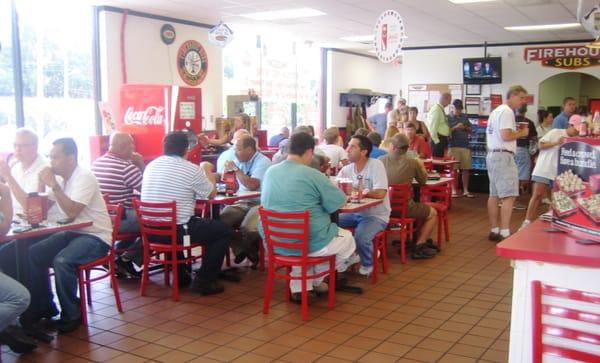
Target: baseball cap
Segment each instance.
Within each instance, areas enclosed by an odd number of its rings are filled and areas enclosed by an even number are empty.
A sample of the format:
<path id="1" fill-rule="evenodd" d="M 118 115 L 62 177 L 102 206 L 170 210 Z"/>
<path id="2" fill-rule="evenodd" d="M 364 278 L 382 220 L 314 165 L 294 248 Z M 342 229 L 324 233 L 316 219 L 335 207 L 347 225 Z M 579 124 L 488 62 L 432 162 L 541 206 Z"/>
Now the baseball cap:
<path id="1" fill-rule="evenodd" d="M 578 129 L 580 125 L 583 121 L 580 115 L 575 114 L 571 116 L 568 123 L 574 127 Z"/>
<path id="2" fill-rule="evenodd" d="M 397 148 L 401 148 L 406 147 L 410 145 L 410 142 L 408 138 L 405 134 L 397 134 L 393 136 L 392 140 L 392 144 Z"/>

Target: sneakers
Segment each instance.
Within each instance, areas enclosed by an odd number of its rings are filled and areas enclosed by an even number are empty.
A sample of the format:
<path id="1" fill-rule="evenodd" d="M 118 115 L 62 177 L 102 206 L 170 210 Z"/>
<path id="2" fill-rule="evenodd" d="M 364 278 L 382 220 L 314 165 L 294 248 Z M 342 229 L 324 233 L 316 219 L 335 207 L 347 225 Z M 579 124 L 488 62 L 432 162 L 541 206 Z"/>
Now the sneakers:
<path id="1" fill-rule="evenodd" d="M 431 238 L 426 240 L 425 246 L 426 248 L 435 250 L 436 253 L 440 252 L 441 250 L 439 246 L 435 244 Z"/>
<path id="2" fill-rule="evenodd" d="M 462 195 L 466 198 L 475 198 L 475 195 L 472 194 L 468 192 L 466 193 L 465 193 Z"/>
<path id="3" fill-rule="evenodd" d="M 420 245 L 416 245 L 411 255 L 412 260 L 413 259 L 426 259 L 433 258 L 437 252 L 434 250 L 429 248 L 424 244 L 418 244 Z"/>
<path id="4" fill-rule="evenodd" d="M 192 290 L 205 296 L 218 294 L 224 292 L 224 286 L 220 282 L 216 281 L 203 281 L 197 278 L 194 281 L 192 288 Z"/>
<path id="5" fill-rule="evenodd" d="M 359 272 L 360 275 L 368 276 L 372 273 L 373 269 L 373 266 L 365 266 L 361 265 L 358 272 Z"/>
<path id="6" fill-rule="evenodd" d="M 491 241 L 495 242 L 499 242 L 503 240 L 504 238 L 498 233 L 490 232 L 488 236 L 488 239 Z"/>
<path id="7" fill-rule="evenodd" d="M 360 257 L 357 253 L 353 253 L 347 260 L 346 264 L 349 266 L 351 266 L 360 262 Z"/>
<path id="8" fill-rule="evenodd" d="M 318 285 L 317 286 L 313 286 L 313 290 L 315 293 L 315 294 L 319 295 L 328 293 L 329 289 L 329 287 L 327 283 L 326 282 L 322 282 Z"/>
<path id="9" fill-rule="evenodd" d="M 531 222 L 528 220 L 524 220 L 522 224 L 518 230 L 519 231 L 523 229 L 528 226 Z"/>
<path id="10" fill-rule="evenodd" d="M 134 278 L 140 278 L 141 273 L 136 270 L 134 266 L 132 261 L 124 261 L 118 256 L 115 261 L 115 265 L 117 277 Z"/>
<path id="11" fill-rule="evenodd" d="M 37 343 L 32 339 L 25 335 L 21 328 L 14 326 L 8 326 L 4 331 L 0 332 L 0 344 L 6 345 L 14 352 L 20 354 L 31 352 L 33 350 L 37 347 Z"/>
<path id="12" fill-rule="evenodd" d="M 81 325 L 82 321 L 80 318 L 79 319 L 71 320 L 68 321 L 60 319 L 53 322 L 54 327 L 61 333 L 69 333 L 74 331 Z"/>
<path id="13" fill-rule="evenodd" d="M 528 207 L 524 205 L 519 203 L 515 203 L 513 206 L 513 209 L 516 210 L 526 210 L 527 208 Z"/>

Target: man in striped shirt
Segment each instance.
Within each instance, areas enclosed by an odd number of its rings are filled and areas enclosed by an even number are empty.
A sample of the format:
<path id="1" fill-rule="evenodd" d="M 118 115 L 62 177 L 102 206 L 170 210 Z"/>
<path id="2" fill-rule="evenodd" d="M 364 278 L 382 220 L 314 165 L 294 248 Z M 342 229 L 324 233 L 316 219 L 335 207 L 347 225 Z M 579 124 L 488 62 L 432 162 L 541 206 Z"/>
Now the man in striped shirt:
<path id="1" fill-rule="evenodd" d="M 98 181 L 102 194 L 108 196 L 108 201 L 112 204 L 122 203 L 125 207 L 124 218 L 121 222 L 119 232 L 125 234 L 137 234 L 140 230 L 136 214 L 132 207 L 132 200 L 135 192 L 140 192 L 142 181 L 142 172 L 144 168 L 144 163 L 140 154 L 134 152 L 134 140 L 128 133 L 116 132 L 111 135 L 109 150 L 93 162 L 91 169 Z M 143 259 L 143 245 L 140 238 L 134 241 L 120 241 L 118 249 L 129 249 L 116 260 L 119 274 L 130 277 L 139 277 L 139 274 L 133 266 L 131 260 L 141 266 Z"/>
<path id="2" fill-rule="evenodd" d="M 141 194 L 141 200 L 147 202 L 165 202 L 176 201 L 177 235 L 179 245 L 183 243 L 183 236 L 189 233 L 192 241 L 199 241 L 206 245 L 202 259 L 202 265 L 193 283 L 194 290 L 204 295 L 209 295 L 223 292 L 224 288 L 217 280 L 225 254 L 229 250 L 228 242 L 234 234 L 232 228 L 219 221 L 206 219 L 194 216 L 196 199 L 206 199 L 216 196 L 215 179 L 207 167 L 200 167 L 184 159 L 188 146 L 187 136 L 181 130 L 168 133 L 163 140 L 164 154 L 150 163 L 144 171 Z M 179 277 L 180 287 L 189 284 L 189 276 L 184 265 L 180 264 Z M 178 253 L 179 258 L 183 258 L 183 253 Z"/>

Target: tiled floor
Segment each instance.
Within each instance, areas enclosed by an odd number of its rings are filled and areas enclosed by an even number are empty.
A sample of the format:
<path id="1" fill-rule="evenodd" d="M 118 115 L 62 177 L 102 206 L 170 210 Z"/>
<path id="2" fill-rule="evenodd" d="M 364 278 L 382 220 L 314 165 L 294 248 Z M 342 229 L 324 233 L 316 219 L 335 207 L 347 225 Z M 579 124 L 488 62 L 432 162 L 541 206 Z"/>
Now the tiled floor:
<path id="1" fill-rule="evenodd" d="M 390 253 L 390 275 L 382 275 L 378 284 L 356 277 L 351 282 L 365 288 L 363 296 L 337 292 L 335 310 L 327 311 L 325 298 L 309 308 L 310 322 L 302 323 L 298 306 L 283 302 L 283 282 L 278 281 L 270 314 L 262 315 L 264 273 L 244 269 L 241 283 L 226 283 L 226 293 L 205 298 L 186 291 L 178 304 L 170 301 L 170 289 L 160 285 L 162 275 L 154 276 L 148 297 L 139 297 L 137 281 L 122 281 L 120 286 L 125 312 L 119 315 L 116 311 L 111 289 L 99 282 L 94 290 L 94 305 L 89 313 L 90 327 L 68 335 L 60 335 L 50 344 L 43 344 L 33 353 L 17 357 L 2 346 L 2 361 L 67 362 L 105 361 L 118 362 L 158 361 L 171 363 L 216 361 L 259 362 L 275 361 L 302 362 L 316 361 L 321 362 L 357 361 L 364 362 L 507 362 L 512 273 L 508 260 L 495 256 L 495 245 L 487 240 L 488 226 L 484 195 L 474 199 L 455 199 L 450 213 L 451 241 L 436 258 L 401 265 L 395 250 Z M 516 212 L 513 218 L 513 228 L 517 228 L 524 212 Z"/>

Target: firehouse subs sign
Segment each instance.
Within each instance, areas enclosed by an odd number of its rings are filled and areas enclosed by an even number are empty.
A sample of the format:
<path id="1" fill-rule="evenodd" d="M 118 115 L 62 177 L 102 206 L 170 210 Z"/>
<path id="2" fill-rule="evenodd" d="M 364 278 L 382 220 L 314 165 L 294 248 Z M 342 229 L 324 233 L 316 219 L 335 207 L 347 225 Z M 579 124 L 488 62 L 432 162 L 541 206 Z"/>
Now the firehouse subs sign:
<path id="1" fill-rule="evenodd" d="M 542 66 L 566 69 L 576 69 L 600 65 L 600 49 L 596 48 L 588 48 L 584 46 L 559 46 L 557 47 L 539 47 L 525 48 L 524 53 L 524 59 L 528 64 L 534 61 L 540 61 Z"/>
<path id="2" fill-rule="evenodd" d="M 192 40 L 188 40 L 181 45 L 177 54 L 177 66 L 179 74 L 185 83 L 191 86 L 197 86 L 203 81 L 207 74 L 208 67 L 207 54 L 203 46 L 199 42 Z"/>

